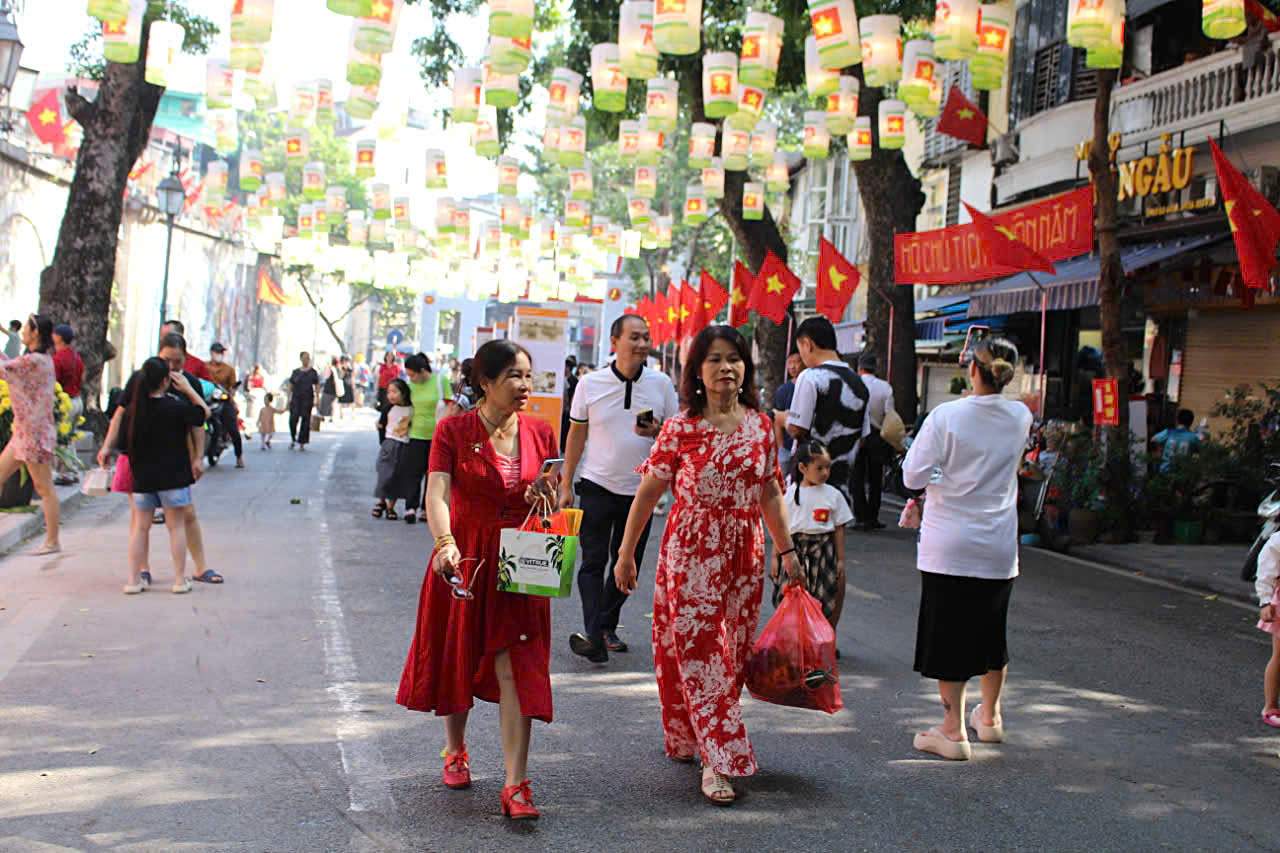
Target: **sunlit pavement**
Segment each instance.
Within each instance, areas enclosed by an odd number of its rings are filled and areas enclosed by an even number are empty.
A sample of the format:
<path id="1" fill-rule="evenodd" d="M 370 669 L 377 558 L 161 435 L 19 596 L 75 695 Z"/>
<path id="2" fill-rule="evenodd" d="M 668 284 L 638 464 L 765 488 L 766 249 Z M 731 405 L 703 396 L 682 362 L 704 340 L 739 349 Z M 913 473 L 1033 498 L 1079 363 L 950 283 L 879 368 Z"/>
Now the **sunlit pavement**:
<path id="1" fill-rule="evenodd" d="M 580 626 L 577 598 L 555 603 L 555 724 L 535 724 L 531 774 L 543 821 L 512 826 L 498 814 L 501 767 L 495 708 L 482 705 L 473 716 L 469 742 L 477 784 L 468 792 L 447 791 L 439 784 L 441 725 L 393 704 L 429 546 L 427 528 L 370 519 L 375 440 L 369 419 L 320 432 L 306 455 L 247 446 L 248 470 L 235 471 L 228 460 L 199 483 L 196 497 L 214 567 L 228 577 L 225 585 L 172 596 L 165 530 L 153 528 L 153 591 L 124 597 L 126 512 L 120 497 L 91 500 L 66 526 L 66 553 L 53 558 L 10 556 L 0 569 L 0 850 L 519 850 L 1190 849 L 1275 849 L 1274 797 L 1280 740 L 1257 721 L 1267 644 L 1245 608 L 1032 553 L 1015 589 L 1011 619 L 1013 664 L 1005 746 L 975 745 L 973 762 L 951 765 L 912 753 L 910 736 L 937 713 L 931 685 L 911 673 L 917 589 L 912 538 L 900 531 L 851 536 L 850 595 L 840 633 L 846 711 L 833 717 L 746 701 L 747 719 L 763 772 L 740 785 L 744 797 L 730 810 L 707 805 L 696 791 L 697 770 L 663 758 L 648 643 L 650 599 L 646 586 L 625 610 L 623 633 L 634 649 L 599 668 L 569 654 L 566 637 Z"/>

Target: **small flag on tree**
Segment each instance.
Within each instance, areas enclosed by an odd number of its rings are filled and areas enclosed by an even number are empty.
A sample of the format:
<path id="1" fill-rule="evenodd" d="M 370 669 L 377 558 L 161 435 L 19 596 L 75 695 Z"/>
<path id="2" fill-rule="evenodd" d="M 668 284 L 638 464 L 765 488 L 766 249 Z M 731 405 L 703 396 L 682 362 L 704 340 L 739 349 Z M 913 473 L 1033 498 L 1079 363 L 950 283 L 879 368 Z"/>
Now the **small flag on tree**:
<path id="1" fill-rule="evenodd" d="M 1271 272 L 1276 265 L 1276 248 L 1280 238 L 1280 214 L 1240 171 L 1232 165 L 1215 142 L 1210 139 L 1211 151 L 1225 209 L 1237 252 L 1242 277 L 1247 288 L 1258 289 L 1268 287 Z"/>
<path id="2" fill-rule="evenodd" d="M 61 109 L 56 89 L 49 89 L 30 107 L 26 114 L 29 123 L 36 137 L 43 143 L 56 146 L 62 144 L 65 140 L 64 124 L 61 118 Z"/>
<path id="3" fill-rule="evenodd" d="M 802 285 L 800 279 L 794 275 L 778 256 L 769 250 L 756 276 L 749 304 L 751 310 L 779 325 L 785 321 L 787 308 Z"/>
<path id="4" fill-rule="evenodd" d="M 729 303 L 729 294 L 721 284 L 706 271 L 702 270 L 700 275 L 704 317 L 706 325 L 714 322 L 720 312 Z"/>
<path id="5" fill-rule="evenodd" d="M 978 211 L 966 202 L 964 206 L 969 213 L 978 232 L 980 243 L 987 251 L 993 264 L 1009 267 L 1020 270 L 1033 270 L 1053 274 L 1057 272 L 1053 263 L 1024 242 L 1008 227 L 998 225 L 989 217 Z"/>
<path id="6" fill-rule="evenodd" d="M 729 324 L 735 327 L 740 327 L 746 324 L 749 320 L 750 297 L 753 289 L 754 279 L 747 267 L 740 261 L 735 261 L 733 273 L 733 286 L 732 299 L 729 315 Z"/>
<path id="7" fill-rule="evenodd" d="M 947 101 L 937 125 L 938 132 L 970 143 L 976 146 L 983 146 L 986 141 L 988 118 L 980 109 L 965 96 L 958 86 L 953 85 L 949 93 Z"/>
<path id="8" fill-rule="evenodd" d="M 860 274 L 857 268 L 839 253 L 833 244 L 821 236 L 817 276 L 816 308 L 834 324 L 842 321 L 847 306 L 860 282 Z"/>

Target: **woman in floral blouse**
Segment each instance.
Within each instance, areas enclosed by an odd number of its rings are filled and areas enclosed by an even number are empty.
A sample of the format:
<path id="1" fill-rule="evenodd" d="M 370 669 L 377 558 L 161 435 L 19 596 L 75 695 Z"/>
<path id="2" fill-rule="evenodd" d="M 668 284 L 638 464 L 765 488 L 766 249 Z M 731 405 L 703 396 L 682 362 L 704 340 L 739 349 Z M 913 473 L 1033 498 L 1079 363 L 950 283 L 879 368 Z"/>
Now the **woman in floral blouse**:
<path id="1" fill-rule="evenodd" d="M 32 313 L 20 331 L 21 340 L 27 351 L 23 356 L 0 361 L 0 379 L 7 382 L 13 413 L 12 436 L 0 455 L 0 484 L 4 483 L 24 464 L 30 474 L 35 491 L 40 496 L 46 527 L 45 542 L 34 552 L 39 555 L 56 553 L 60 550 L 59 537 L 60 511 L 53 484 L 52 465 L 55 459 L 57 436 L 54 418 L 55 400 L 55 373 L 53 361 L 52 320 Z"/>
<path id="2" fill-rule="evenodd" d="M 737 795 L 728 778 L 752 775 L 758 767 L 742 720 L 739 699 L 744 682 L 744 666 L 758 622 L 765 564 L 762 514 L 791 582 L 802 582 L 783 506 L 774 434 L 769 418 L 760 411 L 748 345 L 741 335 L 729 326 L 711 326 L 700 333 L 691 346 L 682 381 L 683 412 L 665 423 L 648 460 L 638 470 L 644 476 L 630 513 L 614 574 L 619 590 L 630 593 L 636 588 L 637 568 L 633 556 L 637 540 L 661 495 L 672 484 L 675 498 L 657 564 L 653 624 L 653 646 L 667 756 L 682 762 L 702 761 L 702 794 L 715 805 L 730 805 Z"/>

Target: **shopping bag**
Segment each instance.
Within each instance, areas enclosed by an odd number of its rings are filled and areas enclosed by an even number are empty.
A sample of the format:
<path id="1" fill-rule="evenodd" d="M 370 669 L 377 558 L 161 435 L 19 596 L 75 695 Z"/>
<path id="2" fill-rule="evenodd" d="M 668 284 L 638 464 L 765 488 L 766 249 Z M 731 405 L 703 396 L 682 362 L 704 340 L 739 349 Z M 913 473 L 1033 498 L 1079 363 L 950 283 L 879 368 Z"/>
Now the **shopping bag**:
<path id="1" fill-rule="evenodd" d="M 549 597 L 569 597 L 572 593 L 574 572 L 578 553 L 579 537 L 568 534 L 569 521 L 559 513 L 550 513 L 546 504 L 532 508 L 521 527 L 502 529 L 500 536 L 497 587 L 499 591 Z"/>
<path id="2" fill-rule="evenodd" d="M 111 471 L 103 466 L 87 472 L 82 481 L 82 493 L 87 496 L 104 496 L 110 493 L 112 480 Z"/>
<path id="3" fill-rule="evenodd" d="M 117 459 L 111 487 L 112 491 L 118 493 L 131 493 L 133 489 L 133 481 L 131 467 L 128 455 L 120 454 Z"/>
<path id="4" fill-rule="evenodd" d="M 751 695 L 759 700 L 780 705 L 818 710 L 832 715 L 843 708 L 835 656 L 835 633 L 823 614 L 821 604 L 799 584 L 785 587 L 782 601 L 754 645 L 746 664 L 746 684 Z"/>

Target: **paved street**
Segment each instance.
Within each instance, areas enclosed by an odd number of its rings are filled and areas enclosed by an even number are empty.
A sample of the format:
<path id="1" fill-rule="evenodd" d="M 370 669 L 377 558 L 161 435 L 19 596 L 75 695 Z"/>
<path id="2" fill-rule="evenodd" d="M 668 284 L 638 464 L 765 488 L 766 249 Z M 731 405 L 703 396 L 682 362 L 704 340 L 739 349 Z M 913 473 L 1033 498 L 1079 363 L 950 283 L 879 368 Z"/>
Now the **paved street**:
<path id="1" fill-rule="evenodd" d="M 1257 722 L 1266 645 L 1251 610 L 1037 553 L 1026 555 L 1011 614 L 1012 676 L 1005 746 L 975 746 L 975 761 L 952 765 L 913 754 L 910 735 L 937 714 L 932 686 L 911 672 L 917 587 L 912 536 L 898 531 L 852 538 L 849 601 L 840 631 L 847 710 L 834 718 L 747 701 L 747 719 L 762 767 L 733 809 L 711 808 L 696 791 L 697 771 L 663 758 L 649 654 L 647 585 L 623 614 L 633 651 L 597 668 L 570 655 L 564 639 L 580 621 L 576 599 L 555 604 L 555 724 L 535 724 L 531 774 L 543 821 L 513 826 L 497 812 L 501 778 L 495 707 L 476 712 L 469 739 L 477 781 L 471 792 L 446 791 L 439 783 L 441 727 L 431 718 L 399 709 L 393 698 L 413 622 L 429 539 L 425 528 L 370 519 L 375 439 L 369 423 L 320 433 L 308 454 L 248 449 L 248 471 L 219 466 L 196 489 L 206 540 L 227 584 L 170 595 L 164 528 L 153 530 L 155 591 L 124 597 L 126 512 L 120 497 L 95 499 L 68 521 L 64 554 L 51 559 L 14 555 L 0 560 L 0 850 L 440 850 L 1275 849 L 1272 817 L 1280 740 Z"/>

